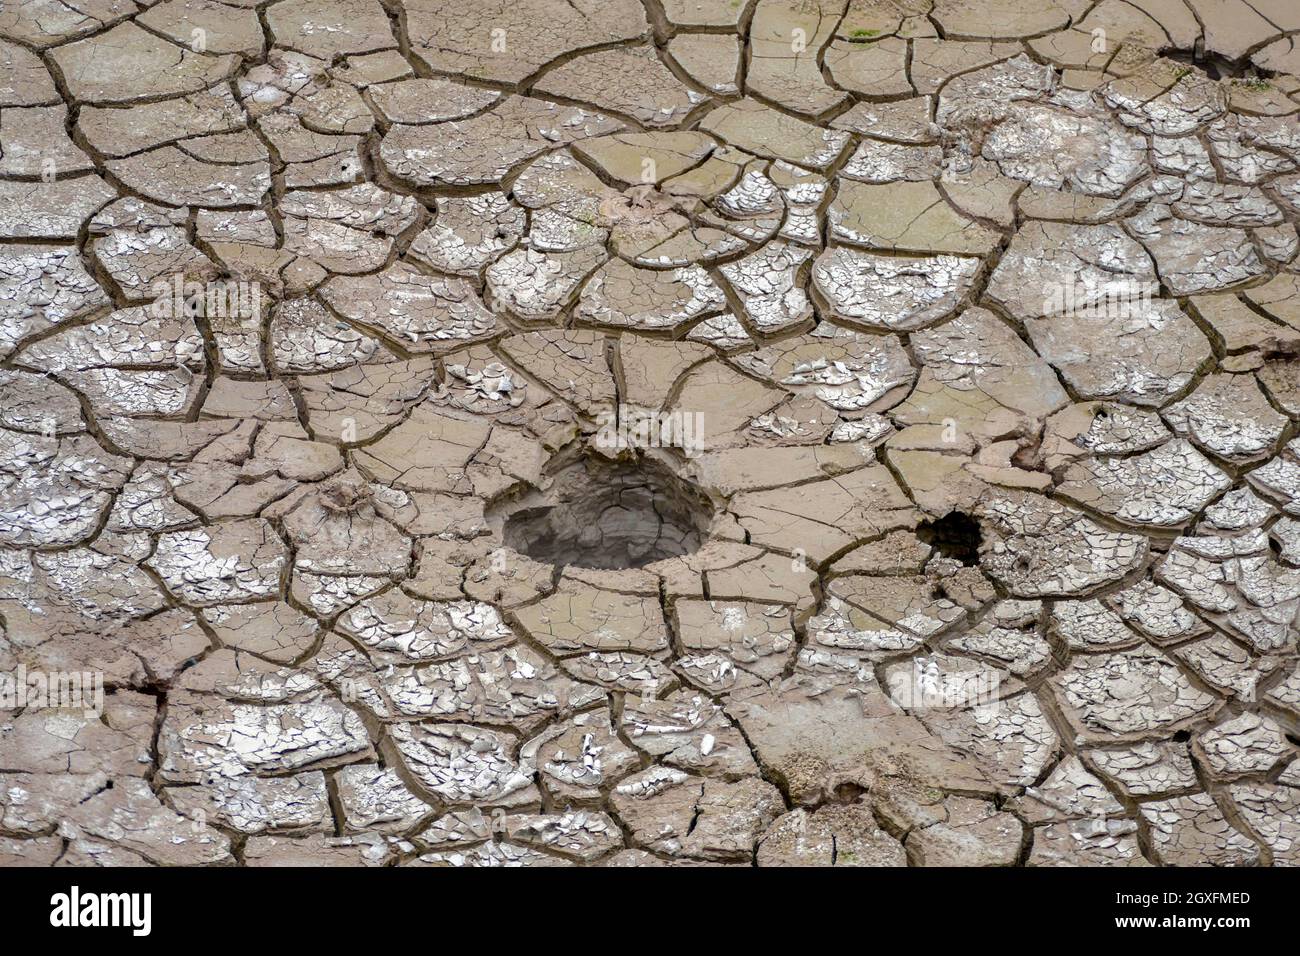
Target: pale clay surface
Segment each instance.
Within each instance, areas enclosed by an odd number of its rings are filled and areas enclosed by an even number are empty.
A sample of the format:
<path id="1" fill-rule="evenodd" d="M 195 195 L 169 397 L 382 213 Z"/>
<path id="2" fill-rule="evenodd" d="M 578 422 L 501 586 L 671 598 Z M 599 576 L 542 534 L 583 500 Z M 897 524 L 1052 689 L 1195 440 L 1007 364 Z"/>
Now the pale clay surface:
<path id="1" fill-rule="evenodd" d="M 0 6 L 0 617 L 0 673 L 102 675 L 103 707 L 0 709 L 0 863 L 22 865 L 1106 865 L 1300 864 L 1300 50 L 1300 6 L 1245 0 L 197 0 L 5 0 Z M 159 308 L 163 288 L 188 282 L 226 296 L 195 310 Z"/>

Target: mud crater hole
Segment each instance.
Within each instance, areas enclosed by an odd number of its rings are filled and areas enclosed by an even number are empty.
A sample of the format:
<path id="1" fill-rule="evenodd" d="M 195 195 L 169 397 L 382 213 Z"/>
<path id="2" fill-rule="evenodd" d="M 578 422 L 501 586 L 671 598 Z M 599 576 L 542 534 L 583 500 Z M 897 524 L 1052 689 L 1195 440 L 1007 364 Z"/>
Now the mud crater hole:
<path id="1" fill-rule="evenodd" d="M 937 550 L 940 556 L 956 560 L 965 566 L 974 566 L 978 564 L 980 547 L 982 542 L 982 532 L 978 522 L 971 516 L 961 511 L 952 511 L 940 518 L 922 522 L 916 532 L 919 539 Z"/>
<path id="2" fill-rule="evenodd" d="M 556 470 L 548 489 L 505 502 L 492 510 L 493 524 L 499 526 L 505 545 L 542 563 L 609 570 L 638 568 L 662 559 L 694 553 L 701 545 L 715 509 L 707 496 L 663 466 L 647 458 L 631 462 L 584 459 Z"/>

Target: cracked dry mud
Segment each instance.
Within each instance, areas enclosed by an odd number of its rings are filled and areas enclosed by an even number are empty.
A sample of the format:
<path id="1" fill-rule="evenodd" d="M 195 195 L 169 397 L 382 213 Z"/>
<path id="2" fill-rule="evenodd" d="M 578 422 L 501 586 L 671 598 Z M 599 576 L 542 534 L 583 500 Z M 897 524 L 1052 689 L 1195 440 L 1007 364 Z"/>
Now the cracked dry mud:
<path id="1" fill-rule="evenodd" d="M 350 0 L 2 0 L 0 31 L 0 673 L 103 675 L 102 710 L 18 706 L 0 712 L 0 863 L 38 865 L 1279 865 L 1300 863 L 1300 236 L 1300 7 L 1284 0 Z M 1076 287 L 1103 304 L 1134 284 L 1155 290 L 1134 309 L 1052 311 L 1045 290 Z M 202 290 L 198 307 L 164 310 L 170 285 Z"/>

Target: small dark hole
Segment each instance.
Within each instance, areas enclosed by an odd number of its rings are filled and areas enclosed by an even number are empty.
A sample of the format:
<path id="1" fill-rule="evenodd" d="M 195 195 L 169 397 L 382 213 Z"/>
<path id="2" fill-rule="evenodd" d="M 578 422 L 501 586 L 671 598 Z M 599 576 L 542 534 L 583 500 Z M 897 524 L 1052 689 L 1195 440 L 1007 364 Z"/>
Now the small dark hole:
<path id="1" fill-rule="evenodd" d="M 855 803 L 860 801 L 864 797 L 868 795 L 869 791 L 861 785 L 850 782 L 842 783 L 834 789 L 834 794 L 835 800 L 840 803 Z"/>
<path id="2" fill-rule="evenodd" d="M 937 520 L 923 522 L 917 527 L 917 536 L 924 542 L 935 548 L 941 556 L 959 561 L 966 566 L 977 565 L 982 535 L 978 522 L 964 512 L 952 511 Z"/>
<path id="3" fill-rule="evenodd" d="M 1226 78 L 1246 80 L 1252 82 L 1265 83 L 1276 72 L 1256 67 L 1246 55 L 1234 60 L 1222 54 L 1202 50 L 1171 49 L 1162 52 L 1162 56 L 1173 61 L 1201 68 L 1209 79 L 1216 81 Z"/>

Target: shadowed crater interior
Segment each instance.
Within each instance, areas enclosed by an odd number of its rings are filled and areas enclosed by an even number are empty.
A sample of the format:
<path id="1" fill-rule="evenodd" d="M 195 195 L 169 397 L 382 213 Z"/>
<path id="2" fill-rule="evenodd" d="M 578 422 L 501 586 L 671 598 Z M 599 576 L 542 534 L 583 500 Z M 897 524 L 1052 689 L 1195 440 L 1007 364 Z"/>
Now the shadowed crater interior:
<path id="1" fill-rule="evenodd" d="M 968 567 L 978 563 L 982 535 L 978 522 L 968 514 L 958 511 L 951 511 L 941 518 L 923 522 L 917 527 L 917 536 L 924 542 L 935 548 L 941 556 L 957 560 Z"/>
<path id="2" fill-rule="evenodd" d="M 502 520 L 502 534 L 505 544 L 539 562 L 607 570 L 637 568 L 662 559 L 691 553 L 698 550 L 714 510 L 707 497 L 657 463 L 645 458 L 632 462 L 584 459 L 557 470 L 548 489 L 505 503 L 495 510 Z"/>

